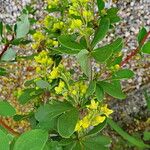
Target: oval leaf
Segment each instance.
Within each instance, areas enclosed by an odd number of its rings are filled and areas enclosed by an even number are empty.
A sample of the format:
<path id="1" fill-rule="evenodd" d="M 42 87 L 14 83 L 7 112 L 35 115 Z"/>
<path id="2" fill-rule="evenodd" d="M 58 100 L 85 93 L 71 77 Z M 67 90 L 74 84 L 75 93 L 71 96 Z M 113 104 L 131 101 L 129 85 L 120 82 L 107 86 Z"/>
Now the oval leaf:
<path id="1" fill-rule="evenodd" d="M 79 117 L 79 113 L 75 108 L 71 110 L 70 111 L 63 114 L 58 118 L 58 125 L 57 123 L 58 132 L 61 136 L 67 138 L 69 137 L 74 133 L 75 127 L 77 123 Z"/>
<path id="2" fill-rule="evenodd" d="M 145 43 L 141 50 L 143 53 L 150 54 L 150 42 L 148 41 L 149 42 Z"/>
<path id="3" fill-rule="evenodd" d="M 73 50 L 78 50 L 79 51 L 83 49 L 84 49 L 84 45 L 83 47 L 80 43 L 75 42 L 75 41 L 71 36 L 67 35 L 62 35 L 60 36 L 59 36 L 58 40 L 61 44 L 62 45 L 65 47 L 69 48 Z"/>
<path id="4" fill-rule="evenodd" d="M 146 27 L 145 29 L 144 27 L 139 31 L 138 38 L 138 42 L 140 45 L 143 39 L 147 33 Z"/>
<path id="5" fill-rule="evenodd" d="M 14 116 L 16 113 L 15 109 L 6 101 L 0 101 L 0 116 L 8 117 L 9 116 Z"/>
<path id="6" fill-rule="evenodd" d="M 115 98 L 120 99 L 125 99 L 126 97 L 126 96 L 122 91 L 120 87 L 115 84 L 106 82 L 99 82 L 101 87 L 103 88 L 104 92 L 105 92 Z"/>
<path id="7" fill-rule="evenodd" d="M 10 61 L 15 60 L 16 54 L 16 52 L 11 48 L 9 48 L 2 56 L 1 60 L 4 61 Z"/>
<path id="8" fill-rule="evenodd" d="M 83 72 L 86 76 L 90 77 L 91 73 L 90 64 L 90 59 L 88 55 L 90 53 L 88 51 L 84 49 L 85 50 L 81 50 L 77 55 L 77 59 L 80 65 Z"/>
<path id="9" fill-rule="evenodd" d="M 0 131 L 0 149 L 3 150 L 9 150 L 10 148 L 9 141 L 10 143 L 9 138 L 1 129 Z"/>
<path id="10" fill-rule="evenodd" d="M 20 21 L 17 22 L 16 37 L 18 38 L 22 38 L 26 36 L 26 35 L 29 31 L 30 23 L 28 18 L 28 14 L 24 14 L 20 17 Z"/>
<path id="11" fill-rule="evenodd" d="M 43 122 L 44 120 L 51 119 L 58 116 L 67 111 L 71 110 L 73 108 L 70 104 L 62 102 L 56 102 L 58 103 L 51 104 L 47 104 L 43 106 L 40 106 L 35 114 L 35 117 L 39 122 Z"/>
<path id="12" fill-rule="evenodd" d="M 98 29 L 95 33 L 94 38 L 91 44 L 92 44 L 93 47 L 95 47 L 95 45 L 105 37 L 109 29 L 110 25 L 110 20 L 107 18 L 103 18 L 105 19 L 101 19 L 99 28 Z"/>
<path id="13" fill-rule="evenodd" d="M 113 80 L 115 80 L 128 79 L 133 77 L 134 76 L 134 72 L 128 69 L 123 69 L 118 71 L 113 75 L 114 76 L 110 79 Z"/>
<path id="14" fill-rule="evenodd" d="M 44 147 L 48 139 L 48 133 L 46 131 L 39 129 L 34 129 L 36 130 L 32 130 L 24 133 L 19 137 L 15 143 L 14 148 L 13 150 L 43 150 Z"/>

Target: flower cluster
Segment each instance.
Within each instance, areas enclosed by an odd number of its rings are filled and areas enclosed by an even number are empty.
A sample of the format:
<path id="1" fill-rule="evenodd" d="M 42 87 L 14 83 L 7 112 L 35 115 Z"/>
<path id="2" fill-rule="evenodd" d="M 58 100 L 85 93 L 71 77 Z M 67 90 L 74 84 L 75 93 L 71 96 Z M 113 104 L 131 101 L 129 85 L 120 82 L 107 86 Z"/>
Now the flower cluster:
<path id="1" fill-rule="evenodd" d="M 99 124 L 104 122 L 106 118 L 106 117 L 110 117 L 108 116 L 114 112 L 106 106 L 108 105 L 105 105 L 101 106 L 99 102 L 95 102 L 95 100 L 91 100 L 91 104 L 86 106 L 88 110 L 87 111 L 86 117 L 85 115 L 81 120 L 80 119 L 76 125 L 75 131 L 78 131 L 79 132 L 83 130 L 87 129 L 92 126 L 97 126 Z"/>

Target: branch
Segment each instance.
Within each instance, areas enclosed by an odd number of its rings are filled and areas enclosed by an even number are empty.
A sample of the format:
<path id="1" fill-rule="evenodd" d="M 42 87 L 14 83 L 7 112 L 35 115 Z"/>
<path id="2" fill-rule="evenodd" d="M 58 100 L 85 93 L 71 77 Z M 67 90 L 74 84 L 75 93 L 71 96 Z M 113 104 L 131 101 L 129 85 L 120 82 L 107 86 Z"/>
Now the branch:
<path id="1" fill-rule="evenodd" d="M 127 56 L 120 64 L 120 66 L 122 66 L 128 62 L 129 60 L 133 58 L 133 56 L 135 56 L 139 51 L 141 47 L 145 42 L 150 35 L 150 30 L 144 37 L 138 47 L 134 50 L 128 55 Z"/>
<path id="2" fill-rule="evenodd" d="M 20 134 L 12 129 L 6 124 L 1 120 L 3 119 L 0 119 L 0 125 L 4 127 L 6 129 L 11 133 L 16 136 L 19 136 Z"/>

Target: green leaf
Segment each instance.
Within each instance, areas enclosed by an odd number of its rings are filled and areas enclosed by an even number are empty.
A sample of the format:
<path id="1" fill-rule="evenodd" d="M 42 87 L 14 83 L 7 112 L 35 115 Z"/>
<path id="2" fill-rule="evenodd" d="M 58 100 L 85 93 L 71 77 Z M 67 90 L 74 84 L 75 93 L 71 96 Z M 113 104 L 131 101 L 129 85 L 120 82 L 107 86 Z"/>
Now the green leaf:
<path id="1" fill-rule="evenodd" d="M 51 119 L 60 115 L 65 112 L 70 110 L 73 109 L 73 105 L 72 107 L 69 103 L 61 102 L 56 102 L 52 104 L 47 104 L 43 106 L 40 106 L 35 114 L 35 118 L 40 122 L 45 121 L 43 120 Z"/>
<path id="2" fill-rule="evenodd" d="M 108 137 L 104 136 L 97 136 L 95 137 L 91 137 L 86 139 L 82 142 L 86 150 L 109 150 L 108 146 L 110 143 L 110 139 Z"/>
<path id="3" fill-rule="evenodd" d="M 51 85 L 47 82 L 43 80 L 40 80 L 36 81 L 36 84 L 39 88 L 44 89 L 51 87 L 49 86 Z"/>
<path id="4" fill-rule="evenodd" d="M 100 86 L 103 88 L 104 92 L 105 92 L 115 98 L 120 99 L 125 99 L 126 97 L 126 96 L 122 91 L 120 87 L 115 84 L 107 82 L 101 81 L 103 82 L 99 82 Z"/>
<path id="5" fill-rule="evenodd" d="M 45 118 L 45 120 L 41 121 L 37 124 L 36 128 L 42 129 L 50 131 L 57 130 L 57 118 L 51 118 L 53 119 L 49 118 Z"/>
<path id="6" fill-rule="evenodd" d="M 146 42 L 148 43 L 145 43 L 141 50 L 141 52 L 148 54 L 150 54 L 150 41 Z"/>
<path id="7" fill-rule="evenodd" d="M 127 133 L 121 128 L 112 120 L 109 118 L 108 117 L 108 121 L 107 119 L 109 125 L 110 125 L 112 129 L 113 129 L 126 140 L 133 144 L 134 145 L 140 148 L 150 148 L 150 146 L 147 145 L 143 143 L 144 142 L 140 140 L 135 138 L 132 136 L 131 136 Z"/>
<path id="8" fill-rule="evenodd" d="M 87 136 L 95 136 L 96 135 L 106 127 L 107 123 L 107 119 L 106 118 L 104 122 L 99 124 L 99 125 L 96 126 L 85 135 Z"/>
<path id="9" fill-rule="evenodd" d="M 124 69 L 120 70 L 116 72 L 115 73 L 111 79 L 111 80 L 115 80 L 128 79 L 133 77 L 134 76 L 134 72 L 128 69 Z"/>
<path id="10" fill-rule="evenodd" d="M 40 89 L 36 90 L 35 88 L 28 88 L 30 89 L 25 89 L 21 95 L 20 95 L 18 99 L 21 104 L 25 104 L 29 102 L 29 101 L 34 99 L 38 96 L 44 92 Z"/>
<path id="11" fill-rule="evenodd" d="M 9 117 L 7 116 L 11 117 L 9 116 L 14 116 L 16 113 L 15 109 L 6 101 L 0 101 L 0 116 Z"/>
<path id="12" fill-rule="evenodd" d="M 80 51 L 77 55 L 77 59 L 80 65 L 83 72 L 86 76 L 90 77 L 91 73 L 90 64 L 90 59 L 88 54 L 90 53 L 86 50 L 84 49 Z"/>
<path id="13" fill-rule="evenodd" d="M 104 96 L 104 92 L 103 88 L 100 88 L 102 87 L 98 84 L 96 84 L 96 94 L 97 100 L 101 102 L 103 100 Z"/>
<path id="14" fill-rule="evenodd" d="M 96 49 L 93 51 L 91 52 L 93 53 L 91 53 L 95 60 L 101 63 L 104 63 L 108 58 L 109 60 L 109 58 L 112 54 L 113 51 L 111 47 L 109 46 L 111 45 L 107 45 Z"/>
<path id="15" fill-rule="evenodd" d="M 50 49 L 54 50 L 55 53 L 66 54 L 71 54 L 69 55 L 73 54 L 72 55 L 79 53 L 79 50 L 76 50 L 68 48 L 61 46 L 62 47 L 52 48 Z"/>
<path id="16" fill-rule="evenodd" d="M 58 119 L 58 125 L 57 123 L 58 132 L 62 137 L 67 138 L 69 137 L 74 133 L 75 127 L 77 123 L 79 117 L 79 113 L 78 110 L 76 110 L 75 108 L 62 114 Z"/>
<path id="17" fill-rule="evenodd" d="M 86 93 L 86 97 L 88 97 L 94 94 L 94 93 L 96 89 L 96 81 L 90 81 L 90 83 Z"/>
<path id="18" fill-rule="evenodd" d="M 11 48 L 9 48 L 2 56 L 1 60 L 4 61 L 10 61 L 15 60 L 16 54 L 16 52 Z"/>
<path id="19" fill-rule="evenodd" d="M 146 131 L 144 133 L 144 138 L 142 138 L 146 141 L 150 141 L 150 132 Z"/>
<path id="20" fill-rule="evenodd" d="M 34 130 L 28 131 L 22 134 L 17 140 L 14 146 L 14 149 L 12 150 L 43 150 L 44 147 L 48 139 L 48 133 L 45 131 L 40 129 L 36 129 Z"/>
<path id="21" fill-rule="evenodd" d="M 101 19 L 99 28 L 98 29 L 95 33 L 94 38 L 91 44 L 92 44 L 93 47 L 95 47 L 95 45 L 105 37 L 109 29 L 110 25 L 110 20 L 107 18 L 103 18 L 105 19 Z"/>
<path id="22" fill-rule="evenodd" d="M 120 21 L 120 18 L 117 14 L 119 10 L 120 9 L 113 7 L 115 8 L 111 8 L 107 10 L 107 14 L 106 18 L 109 18 L 110 20 L 111 25 L 112 24 L 116 23 Z"/>
<path id="23" fill-rule="evenodd" d="M 79 43 L 75 42 L 75 41 L 71 36 L 67 35 L 62 35 L 58 37 L 58 40 L 61 44 L 62 45 L 67 48 L 71 49 L 72 50 L 76 50 L 80 51 L 80 50 L 84 49 L 84 46 Z"/>
<path id="24" fill-rule="evenodd" d="M 114 53 L 117 52 L 121 51 L 123 47 L 123 39 L 121 38 L 117 38 L 115 41 L 110 44 L 111 48 L 112 48 Z"/>
<path id="25" fill-rule="evenodd" d="M 101 15 L 101 10 L 103 10 L 105 6 L 105 4 L 104 0 L 97 0 L 97 4 L 99 12 Z"/>
<path id="26" fill-rule="evenodd" d="M 83 147 L 80 142 L 76 142 L 73 146 L 71 150 L 83 150 Z"/>
<path id="27" fill-rule="evenodd" d="M 140 45 L 143 39 L 147 33 L 146 27 L 145 29 L 144 27 L 139 31 L 138 38 L 138 42 Z"/>
<path id="28" fill-rule="evenodd" d="M 0 35 L 2 38 L 3 30 L 3 24 L 4 23 L 0 22 Z"/>
<path id="29" fill-rule="evenodd" d="M 42 150 L 63 150 L 61 146 L 60 146 L 58 141 L 50 141 L 52 142 L 48 142 L 46 145 L 47 149 L 46 148 Z"/>
<path id="30" fill-rule="evenodd" d="M 1 130 L 0 131 L 0 149 L 3 150 L 10 150 L 10 146 L 9 143 L 10 141 L 8 136 Z"/>
<path id="31" fill-rule="evenodd" d="M 119 51 L 121 51 L 121 50 L 123 46 L 123 42 L 122 38 L 118 38 L 110 44 L 104 46 L 96 49 L 92 52 L 92 55 L 98 62 L 102 63 L 106 61 L 106 60 L 110 60 L 108 59 L 112 56 L 113 52 L 115 53 Z"/>
<path id="32" fill-rule="evenodd" d="M 0 67 L 0 76 L 3 76 L 7 74 L 7 73 L 6 69 Z"/>
<path id="33" fill-rule="evenodd" d="M 29 20 L 28 19 L 28 14 L 24 14 L 20 17 L 20 21 L 17 22 L 16 36 L 17 38 L 21 38 L 25 37 L 28 32 L 29 32 L 30 24 Z"/>

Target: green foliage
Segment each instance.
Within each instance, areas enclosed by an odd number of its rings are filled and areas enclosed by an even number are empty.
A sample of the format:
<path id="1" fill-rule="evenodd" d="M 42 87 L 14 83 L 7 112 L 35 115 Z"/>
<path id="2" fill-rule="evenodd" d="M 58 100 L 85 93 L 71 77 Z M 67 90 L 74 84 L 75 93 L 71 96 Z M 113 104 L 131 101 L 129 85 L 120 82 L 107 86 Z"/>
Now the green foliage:
<path id="1" fill-rule="evenodd" d="M 105 6 L 105 2 L 102 0 L 97 0 L 98 10 L 99 8 L 99 12 L 101 15 L 101 10 L 103 10 Z"/>
<path id="2" fill-rule="evenodd" d="M 26 14 L 22 14 L 24 15 L 20 16 L 20 21 L 17 22 L 16 37 L 17 38 L 22 38 L 26 36 L 29 31 L 30 24 L 28 19 L 28 15 Z"/>
<path id="3" fill-rule="evenodd" d="M 93 137 L 85 139 L 83 142 L 83 144 L 87 150 L 99 150 L 101 147 L 101 150 L 108 150 L 108 147 L 107 147 L 110 143 L 110 139 L 104 136 L 96 136 L 98 137 Z"/>
<path id="4" fill-rule="evenodd" d="M 148 41 L 149 42 L 145 43 L 141 50 L 141 52 L 145 53 L 146 54 L 150 54 L 150 42 Z"/>
<path id="5" fill-rule="evenodd" d="M 134 75 L 133 71 L 132 71 L 128 69 L 123 69 L 121 70 L 120 70 L 114 73 L 114 74 L 111 79 L 112 80 L 116 80 L 129 79 L 133 77 Z"/>
<path id="6" fill-rule="evenodd" d="M 0 76 L 3 76 L 7 74 L 7 72 L 5 68 L 1 68 L 0 66 Z"/>
<path id="7" fill-rule="evenodd" d="M 1 99 L 0 104 L 0 116 L 8 117 L 9 116 L 14 116 L 16 113 L 15 109 L 6 101 L 2 101 Z"/>
<path id="8" fill-rule="evenodd" d="M 90 62 L 90 59 L 89 52 L 86 50 L 84 49 L 80 51 L 77 55 L 77 59 L 80 65 L 82 70 L 88 78 L 89 77 L 91 76 Z"/>
<path id="9" fill-rule="evenodd" d="M 76 110 L 75 108 L 71 110 L 66 112 L 59 117 L 58 120 L 57 129 L 58 127 L 58 132 L 62 137 L 67 138 L 69 137 L 74 133 L 75 127 L 77 123 L 79 117 L 79 113 L 77 109 Z"/>
<path id="10" fill-rule="evenodd" d="M 149 141 L 150 139 L 150 132 L 145 131 L 144 134 L 144 139 L 145 141 Z"/>
<path id="11" fill-rule="evenodd" d="M 16 54 L 16 52 L 11 48 L 9 48 L 3 55 L 1 59 L 3 61 L 10 61 L 15 60 Z"/>
<path id="12" fill-rule="evenodd" d="M 105 92 L 111 96 L 118 99 L 125 99 L 126 97 L 126 96 L 122 91 L 121 87 L 119 86 L 115 83 L 111 83 L 102 81 L 103 82 L 99 82 L 99 85 L 103 88 L 104 92 Z"/>
<path id="13" fill-rule="evenodd" d="M 27 103 L 31 100 L 32 100 L 40 95 L 42 95 L 40 94 L 44 92 L 40 89 L 36 90 L 35 88 L 27 88 L 29 89 L 25 89 L 19 97 L 18 99 L 21 104 L 23 104 Z"/>
<path id="14" fill-rule="evenodd" d="M 6 150 L 20 150 L 89 150 L 108 150 L 112 141 L 107 137 L 102 135 L 102 131 L 108 124 L 120 135 L 127 141 L 140 148 L 150 148 L 147 144 L 131 136 L 118 126 L 114 121 L 109 118 L 113 111 L 107 107 L 107 94 L 116 99 L 125 99 L 126 97 L 122 90 L 121 81 L 127 79 L 134 77 L 134 72 L 128 69 L 122 69 L 123 58 L 122 49 L 124 45 L 122 38 L 117 38 L 109 43 L 98 45 L 105 37 L 109 37 L 109 32 L 121 18 L 118 15 L 118 8 L 105 8 L 105 4 L 104 0 L 97 0 L 93 5 L 93 1 L 72 1 L 71 3 L 67 0 L 62 1 L 60 0 L 46 3 L 46 9 L 43 10 L 45 15 L 43 20 L 40 20 L 40 27 L 35 29 L 31 27 L 39 21 L 34 18 L 29 18 L 30 14 L 35 15 L 36 10 L 31 6 L 27 6 L 23 11 L 23 13 L 15 25 L 11 25 L 0 23 L 0 30 L 1 42 L 4 46 L 1 55 L 2 64 L 24 59 L 34 61 L 36 75 L 31 79 L 24 82 L 24 87 L 16 96 L 18 99 L 19 103 L 23 105 L 29 103 L 33 104 L 33 110 L 27 114 L 23 115 L 17 114 L 14 108 L 7 101 L 0 101 L 0 115 L 3 117 L 13 117 L 14 121 L 28 120 L 31 124 L 31 130 L 21 134 L 17 137 L 13 137 L 1 128 L 0 133 L 0 146 Z M 148 33 L 144 26 L 140 31 L 138 37 L 139 49 L 142 56 L 143 53 L 150 54 L 150 45 L 149 41 L 145 42 Z M 30 56 L 21 56 L 14 51 L 12 47 L 15 46 L 22 48 L 31 45 L 35 52 Z M 76 69 L 69 64 L 70 59 L 63 54 L 71 55 L 74 60 L 78 62 L 81 71 L 79 76 L 76 75 Z M 0 75 L 1 77 L 10 72 L 3 65 L 0 69 Z M 149 140 L 149 132 L 144 132 L 144 141 Z M 145 96 L 147 100 L 149 109 L 149 97 L 146 92 Z M 98 67 L 98 71 L 95 71 L 94 61 Z M 63 65 L 67 60 L 69 68 Z M 9 35 L 13 35 L 11 40 L 6 37 Z M 54 16 L 60 14 L 60 18 Z M 97 9 L 93 9 L 94 5 L 95 8 L 97 3 Z M 134 57 L 130 55 L 126 58 Z"/>
<path id="15" fill-rule="evenodd" d="M 121 128 L 112 120 L 110 119 L 108 119 L 108 123 L 111 127 L 113 129 L 126 140 L 133 144 L 134 145 L 140 148 L 149 148 L 150 146 L 143 143 L 144 142 L 140 140 L 135 138 L 132 136 L 131 136 L 127 133 Z"/>
<path id="16" fill-rule="evenodd" d="M 46 143 L 48 139 L 48 133 L 46 131 L 39 129 L 34 129 L 36 130 L 32 130 L 25 133 L 20 136 L 16 141 L 14 145 L 14 146 L 13 150 L 21 150 L 19 149 L 24 150 L 43 150 Z"/>
<path id="17" fill-rule="evenodd" d="M 99 26 L 97 31 L 95 31 L 94 39 L 93 40 L 91 44 L 94 48 L 95 46 L 95 45 L 105 37 L 109 29 L 110 25 L 110 20 L 107 18 L 105 18 L 100 21 L 100 26 Z"/>
<path id="18" fill-rule="evenodd" d="M 140 45 L 143 39 L 147 33 L 147 31 L 144 27 L 139 31 L 138 38 L 138 42 Z"/>
<path id="19" fill-rule="evenodd" d="M 81 50 L 85 48 L 80 44 L 76 42 L 73 38 L 74 37 L 72 37 L 68 35 L 61 35 L 58 39 L 61 44 L 65 47 L 71 49 L 72 51 L 76 51 L 75 50 L 79 52 Z"/>
<path id="20" fill-rule="evenodd" d="M 1 150 L 9 150 L 10 148 L 9 142 L 10 142 L 9 138 L 8 138 L 7 134 L 5 134 L 1 129 L 0 131 L 0 144 Z"/>

